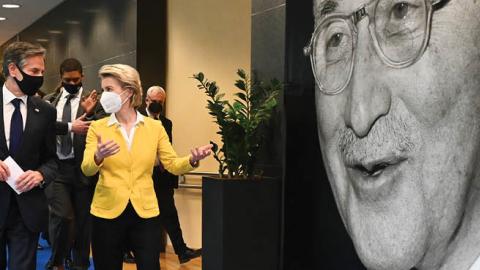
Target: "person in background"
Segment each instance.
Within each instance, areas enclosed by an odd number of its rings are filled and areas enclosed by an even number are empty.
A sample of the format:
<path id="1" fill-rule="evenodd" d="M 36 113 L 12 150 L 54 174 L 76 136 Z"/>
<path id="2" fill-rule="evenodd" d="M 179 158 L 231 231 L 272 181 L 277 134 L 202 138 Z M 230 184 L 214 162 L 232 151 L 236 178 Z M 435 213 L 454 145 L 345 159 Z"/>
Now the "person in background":
<path id="1" fill-rule="evenodd" d="M 82 87 L 83 75 L 83 69 L 81 63 L 76 58 L 68 58 L 63 61 L 60 66 L 61 88 L 45 98 L 57 109 L 56 133 L 57 137 L 57 154 L 59 158 L 59 175 L 49 186 L 46 190 L 50 210 L 49 223 L 49 235 L 52 251 L 50 258 L 45 269 L 64 269 L 64 262 L 66 258 L 70 258 L 70 249 L 72 254 L 72 259 L 67 259 L 66 263 L 71 269 L 86 270 L 89 266 L 90 242 L 90 234 L 91 230 L 89 208 L 93 194 L 93 188 L 96 181 L 96 176 L 88 177 L 83 174 L 80 168 L 85 148 L 86 133 L 92 120 L 103 118 L 105 114 L 99 105 L 97 107 L 97 90 L 87 91 Z"/>
<path id="2" fill-rule="evenodd" d="M 122 268 L 122 262 L 124 243 L 128 242 L 135 256 L 137 269 L 160 269 L 159 255 L 160 251 L 160 230 L 159 209 L 152 178 L 152 171 L 158 158 L 165 169 L 177 175 L 187 172 L 198 166 L 198 162 L 210 154 L 212 145 L 206 145 L 193 149 L 188 156 L 178 157 L 171 145 L 167 134 L 161 122 L 142 115 L 136 110 L 142 103 L 142 88 L 138 72 L 130 66 L 121 64 L 103 66 L 99 72 L 103 92 L 100 101 L 105 111 L 111 116 L 91 123 L 87 136 L 87 143 L 82 168 L 83 172 L 90 176 L 100 172 L 90 211 L 93 216 L 92 241 L 92 250 L 95 268 L 105 270 L 117 270 Z"/>
<path id="3" fill-rule="evenodd" d="M 154 167 L 153 176 L 154 186 L 160 210 L 160 219 L 163 227 L 167 231 L 175 251 L 181 264 L 185 263 L 194 258 L 201 256 L 201 249 L 192 249 L 187 246 L 184 241 L 176 208 L 174 198 L 174 188 L 178 188 L 178 177 L 170 173 L 160 164 Z M 170 143 L 172 142 L 172 122 L 164 116 L 164 108 L 166 97 L 166 92 L 161 86 L 152 86 L 147 90 L 145 100 L 146 108 L 140 108 L 139 112 L 156 120 L 160 120 L 168 135 Z M 128 251 L 124 256 L 126 262 L 131 262 L 135 259 Z"/>
<path id="4" fill-rule="evenodd" d="M 0 98 L 1 125 L 0 140 L 0 182 L 0 269 L 23 270 L 36 270 L 36 255 L 39 233 L 46 230 L 48 223 L 48 208 L 43 188 L 55 179 L 57 172 L 57 159 L 55 147 L 55 122 L 56 114 L 55 109 L 39 98 L 34 96 L 43 83 L 43 75 L 45 71 L 45 49 L 38 45 L 34 45 L 26 42 L 13 42 L 5 48 L 3 55 L 3 74 L 6 79 Z M 5 181 L 14 173 L 4 160 L 10 156 L 20 167 L 24 172 L 14 180 L 14 187 L 20 194 L 16 193 Z"/>

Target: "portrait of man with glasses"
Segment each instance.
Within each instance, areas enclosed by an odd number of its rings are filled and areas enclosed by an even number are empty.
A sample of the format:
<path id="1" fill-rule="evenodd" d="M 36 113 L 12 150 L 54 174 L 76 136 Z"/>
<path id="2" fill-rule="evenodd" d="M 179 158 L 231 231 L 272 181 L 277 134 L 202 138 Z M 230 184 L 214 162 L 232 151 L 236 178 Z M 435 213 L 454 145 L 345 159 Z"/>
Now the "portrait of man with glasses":
<path id="1" fill-rule="evenodd" d="M 315 29 L 304 53 L 310 58 L 316 85 L 315 97 L 319 138 L 326 170 L 340 215 L 362 262 L 368 269 L 397 270 L 480 270 L 480 1 L 470 0 L 314 0 Z"/>

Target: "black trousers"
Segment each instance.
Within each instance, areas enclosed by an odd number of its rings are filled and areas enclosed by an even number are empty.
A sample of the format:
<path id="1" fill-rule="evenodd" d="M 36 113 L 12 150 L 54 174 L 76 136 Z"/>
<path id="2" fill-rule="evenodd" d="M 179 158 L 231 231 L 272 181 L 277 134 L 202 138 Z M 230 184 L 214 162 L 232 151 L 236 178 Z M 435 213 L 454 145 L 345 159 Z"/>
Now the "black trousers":
<path id="1" fill-rule="evenodd" d="M 174 188 L 170 186 L 156 186 L 155 188 L 159 206 L 160 212 L 160 220 L 163 227 L 165 229 L 169 236 L 176 254 L 178 255 L 184 253 L 187 247 L 184 241 L 179 221 L 178 214 L 175 204 L 174 199 Z"/>
<path id="2" fill-rule="evenodd" d="M 122 269 L 124 245 L 127 241 L 134 254 L 137 270 L 160 270 L 160 222 L 158 217 L 145 219 L 138 216 L 130 202 L 124 211 L 119 217 L 112 219 L 105 219 L 93 216 L 92 221 L 92 250 L 95 270 L 118 270 Z"/>
<path id="3" fill-rule="evenodd" d="M 63 265 L 64 259 L 71 250 L 72 255 L 73 265 L 79 269 L 87 269 L 89 265 L 90 244 L 91 234 L 91 218 L 89 212 L 93 194 L 93 187 L 87 186 L 80 183 L 78 169 L 73 160 L 59 161 L 59 177 L 47 187 L 46 193 L 48 200 L 50 209 L 49 224 L 49 236 L 52 247 L 52 251 L 50 261 L 53 266 Z"/>
<path id="4" fill-rule="evenodd" d="M 7 266 L 7 248 L 8 250 L 8 269 L 17 270 L 36 270 L 36 256 L 39 233 L 32 232 L 26 227 L 20 214 L 14 194 L 11 194 L 12 198 L 9 209 L 7 221 L 3 228 L 0 229 L 0 269 L 5 270 Z"/>

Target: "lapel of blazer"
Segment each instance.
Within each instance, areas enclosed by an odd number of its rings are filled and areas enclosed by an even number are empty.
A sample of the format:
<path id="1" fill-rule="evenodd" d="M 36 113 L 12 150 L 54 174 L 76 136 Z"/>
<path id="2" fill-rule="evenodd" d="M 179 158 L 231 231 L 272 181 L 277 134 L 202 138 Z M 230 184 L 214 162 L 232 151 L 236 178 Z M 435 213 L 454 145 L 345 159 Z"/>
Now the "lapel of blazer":
<path id="1" fill-rule="evenodd" d="M 3 110 L 4 112 L 3 105 L 3 87 L 2 85 L 2 90 L 0 90 L 0 150 L 3 156 L 2 155 L 2 160 L 7 157 L 8 155 L 8 148 L 6 142 L 5 132 L 4 125 L 4 117 Z"/>
<path id="2" fill-rule="evenodd" d="M 55 108 L 57 106 L 61 96 L 62 92 L 63 91 L 58 91 L 55 95 L 54 99 L 52 103 Z"/>

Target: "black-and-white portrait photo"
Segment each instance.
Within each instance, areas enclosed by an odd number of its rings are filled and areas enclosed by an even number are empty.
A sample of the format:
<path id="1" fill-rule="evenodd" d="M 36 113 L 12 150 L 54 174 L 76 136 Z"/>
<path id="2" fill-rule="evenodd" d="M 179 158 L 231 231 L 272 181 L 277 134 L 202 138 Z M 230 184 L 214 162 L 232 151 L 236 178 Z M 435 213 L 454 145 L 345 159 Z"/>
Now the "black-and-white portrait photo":
<path id="1" fill-rule="evenodd" d="M 480 168 L 479 164 L 480 134 L 480 2 L 468 0 L 316 0 L 313 6 L 315 26 L 310 42 L 305 48 L 305 54 L 309 56 L 316 84 L 315 98 L 318 133 L 325 168 L 340 215 L 360 259 L 367 269 L 382 270 L 480 270 Z"/>

